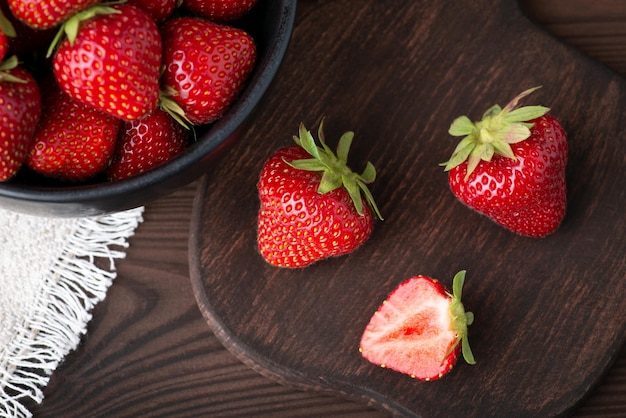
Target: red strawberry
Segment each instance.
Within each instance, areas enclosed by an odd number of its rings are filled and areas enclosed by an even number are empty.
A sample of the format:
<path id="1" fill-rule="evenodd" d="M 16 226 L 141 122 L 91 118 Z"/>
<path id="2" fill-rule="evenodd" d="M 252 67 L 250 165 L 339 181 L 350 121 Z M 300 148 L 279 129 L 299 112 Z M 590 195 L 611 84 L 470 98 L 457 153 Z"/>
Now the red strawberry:
<path id="1" fill-rule="evenodd" d="M 96 6 L 74 17 L 63 25 L 68 37 L 61 45 L 53 59 L 54 73 L 59 84 L 73 99 L 125 120 L 136 119 L 153 111 L 157 106 L 159 95 L 159 77 L 162 51 L 159 31 L 151 17 L 140 9 L 127 5 L 111 6 Z"/>
<path id="2" fill-rule="evenodd" d="M 115 154 L 111 164 L 107 170 L 107 175 L 110 180 L 117 180 L 137 175 L 156 167 L 172 159 L 183 151 L 187 143 L 188 131 L 164 111 L 157 109 L 152 113 L 140 119 L 133 121 L 124 122 L 117 141 Z"/>
<path id="3" fill-rule="evenodd" d="M 30 53 L 36 50 L 42 49 L 48 46 L 54 37 L 56 30 L 55 28 L 45 30 L 37 29 L 31 27 L 14 16 L 9 7 L 7 0 L 0 0 L 0 8 L 6 20 L 5 24 L 13 28 L 8 30 L 12 33 L 8 41 L 8 54 L 20 54 L 26 52 Z"/>
<path id="4" fill-rule="evenodd" d="M 220 25 L 197 18 L 187 17 L 169 20 L 162 28 L 164 72 L 162 76 L 163 90 L 181 107 L 189 121 L 194 124 L 206 124 L 214 121 L 221 117 L 234 100 L 254 66 L 256 55 L 256 49 L 254 41 L 250 35 L 239 29 Z"/>
<path id="5" fill-rule="evenodd" d="M 497 105 L 489 109 L 480 122 L 472 122 L 465 116 L 456 119 L 448 130 L 451 135 L 464 137 L 455 150 L 450 160 L 445 164 L 451 189 L 460 201 L 510 230 L 523 235 L 534 237 L 543 237 L 555 231 L 565 215 L 566 203 L 565 171 L 568 151 L 566 135 L 559 121 L 546 114 L 550 109 L 540 106 L 517 107 L 519 100 L 537 89 L 533 88 L 522 93 L 503 108 Z"/>
<path id="6" fill-rule="evenodd" d="M 345 133 L 339 141 L 337 157 L 325 144 L 321 123 L 318 136 L 323 147 L 317 146 L 310 132 L 301 124 L 298 137 L 293 138 L 299 146 L 283 148 L 274 153 L 264 165 L 257 185 L 261 204 L 258 216 L 258 249 L 268 263 L 281 267 L 304 267 L 324 258 L 349 253 L 365 242 L 370 236 L 373 226 L 373 217 L 369 205 L 380 219 L 380 214 L 366 185 L 375 179 L 376 173 L 372 164 L 368 163 L 361 176 L 352 172 L 346 165 L 348 152 L 353 136 L 352 132 Z M 368 205 L 363 205 L 361 193 L 365 195 Z"/>
<path id="7" fill-rule="evenodd" d="M 6 181 L 15 175 L 24 162 L 33 139 L 34 132 L 41 113 L 41 98 L 38 84 L 28 71 L 18 66 L 17 58 L 13 57 L 0 64 L 0 181 Z"/>
<path id="8" fill-rule="evenodd" d="M 104 171 L 112 155 L 121 121 L 117 118 L 102 112 L 92 107 L 75 101 L 63 92 L 47 92 L 42 118 L 35 133 L 35 138 L 27 159 L 27 165 L 33 170 L 44 175 L 62 180 L 77 181 L 86 180 Z"/>
<path id="9" fill-rule="evenodd" d="M 177 5 L 178 0 L 128 0 L 126 4 L 135 6 L 145 11 L 154 19 L 155 23 L 160 24 L 166 20 L 170 16 L 171 16 Z"/>
<path id="10" fill-rule="evenodd" d="M 372 363 L 409 375 L 414 378 L 427 381 L 440 378 L 453 368 L 461 351 L 467 363 L 476 364 L 467 337 L 467 328 L 473 321 L 474 315 L 470 312 L 466 312 L 461 301 L 461 294 L 466 272 L 463 270 L 455 275 L 453 283 L 453 295 L 449 294 L 441 283 L 434 279 L 420 275 L 408 279 L 394 289 L 372 317 L 362 336 L 359 349 L 363 357 Z"/>
<path id="11" fill-rule="evenodd" d="M 96 4 L 99 0 L 75 0 L 69 1 L 47 0 L 8 0 L 9 6 L 15 17 L 30 26 L 37 29 L 47 29 L 57 25 L 63 22 L 78 12 Z"/>
<path id="12" fill-rule="evenodd" d="M 236 20 L 246 14 L 256 4 L 257 0 L 184 0 L 183 5 L 186 9 L 199 16 L 205 17 L 211 20 L 223 22 Z"/>

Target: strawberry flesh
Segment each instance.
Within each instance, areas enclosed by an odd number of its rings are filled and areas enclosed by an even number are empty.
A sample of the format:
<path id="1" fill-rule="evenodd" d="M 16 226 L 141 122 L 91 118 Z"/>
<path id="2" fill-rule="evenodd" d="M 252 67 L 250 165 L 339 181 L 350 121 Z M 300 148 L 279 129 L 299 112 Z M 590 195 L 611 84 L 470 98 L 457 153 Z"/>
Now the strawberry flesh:
<path id="1" fill-rule="evenodd" d="M 360 350 L 363 357 L 374 364 L 400 372 L 421 380 L 434 380 L 440 378 L 450 371 L 458 359 L 462 346 L 459 342 L 462 338 L 466 338 L 466 313 L 461 308 L 459 317 L 455 316 L 461 300 L 455 309 L 450 308 L 454 299 L 439 281 L 421 275 L 406 280 L 394 289 L 372 317 L 361 338 Z M 474 362 L 470 353 L 468 362 Z"/>

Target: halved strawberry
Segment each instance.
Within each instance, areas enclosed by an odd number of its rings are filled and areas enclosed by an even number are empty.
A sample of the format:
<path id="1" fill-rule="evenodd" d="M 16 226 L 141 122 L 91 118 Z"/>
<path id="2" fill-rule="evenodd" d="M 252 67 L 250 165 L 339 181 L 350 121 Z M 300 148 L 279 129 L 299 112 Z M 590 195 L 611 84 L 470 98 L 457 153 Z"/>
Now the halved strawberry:
<path id="1" fill-rule="evenodd" d="M 455 275 L 453 282 L 453 295 L 449 294 L 440 282 L 432 278 L 420 275 L 408 279 L 394 289 L 372 317 L 361 338 L 360 349 L 362 356 L 372 363 L 406 374 L 421 380 L 436 380 L 449 372 L 455 364 L 461 351 L 466 362 L 470 364 L 476 364 L 467 337 L 467 326 L 473 322 L 474 314 L 465 311 L 461 297 L 466 271 L 462 270 Z"/>

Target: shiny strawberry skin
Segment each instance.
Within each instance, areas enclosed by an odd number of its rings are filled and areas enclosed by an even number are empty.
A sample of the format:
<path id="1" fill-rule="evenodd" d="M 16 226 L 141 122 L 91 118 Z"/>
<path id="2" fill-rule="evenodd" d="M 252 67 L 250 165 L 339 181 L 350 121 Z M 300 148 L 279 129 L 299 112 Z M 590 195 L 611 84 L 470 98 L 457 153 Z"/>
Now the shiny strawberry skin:
<path id="1" fill-rule="evenodd" d="M 81 181 L 89 179 L 104 171 L 113 153 L 121 121 L 117 118 L 84 104 L 75 101 L 63 92 L 55 95 L 52 93 L 44 103 L 44 109 L 27 161 L 27 166 L 37 173 L 50 177 L 68 181 Z"/>
<path id="2" fill-rule="evenodd" d="M 362 216 L 358 215 L 348 194 L 344 188 L 339 188 L 322 195 L 317 192 L 321 177 L 318 173 L 295 169 L 284 162 L 311 157 L 301 147 L 287 147 L 279 150 L 272 155 L 264 165 L 257 185 L 261 204 L 258 216 L 258 248 L 263 257 L 272 265 L 291 268 L 305 267 L 321 259 L 346 254 L 354 250 L 370 237 L 373 227 L 373 216 L 368 206 L 364 204 Z"/>
<path id="3" fill-rule="evenodd" d="M 467 161 L 449 171 L 448 179 L 452 192 L 461 202 L 492 219 L 497 223 L 519 234 L 534 237 L 542 237 L 556 231 L 565 215 L 566 205 L 566 191 L 565 172 L 568 150 L 566 135 L 559 121 L 548 114 L 532 121 L 531 137 L 521 142 L 511 145 L 517 160 L 495 155 L 490 163 L 480 162 L 475 171 L 465 180 Z"/>
<path id="4" fill-rule="evenodd" d="M 54 74 L 60 86 L 74 99 L 124 120 L 134 120 L 153 111 L 157 105 L 159 97 L 159 79 L 162 54 L 160 34 L 156 25 L 151 17 L 139 8 L 127 5 L 113 6 L 122 13 L 116 14 L 100 15 L 82 23 L 76 39 L 72 46 L 66 38 L 53 58 Z"/>
<path id="5" fill-rule="evenodd" d="M 232 103 L 242 88 L 254 65 L 256 57 L 256 46 L 251 36 L 242 30 L 217 24 L 197 18 L 187 17 L 168 20 L 161 28 L 164 54 L 163 58 L 165 70 L 162 76 L 162 85 L 167 89 L 172 89 L 171 98 L 181 106 L 190 122 L 194 124 L 207 124 L 219 119 Z"/>
<path id="6" fill-rule="evenodd" d="M 163 23 L 166 19 L 172 15 L 176 7 L 177 0 L 128 0 L 126 4 L 135 6 L 143 10 L 151 16 L 157 24 Z"/>
<path id="7" fill-rule="evenodd" d="M 183 0 L 183 6 L 193 13 L 199 16 L 205 17 L 211 20 L 222 22 L 232 21 L 238 19 L 247 13 L 256 4 L 257 0 Z"/>
<path id="8" fill-rule="evenodd" d="M 69 1 L 57 0 L 8 0 L 9 6 L 15 17 L 32 27 L 38 29 L 46 29 L 51 28 L 61 23 L 76 13 L 98 3 L 99 0 L 73 0 Z"/>
<path id="9" fill-rule="evenodd" d="M 138 120 L 123 122 L 116 145 L 115 154 L 111 163 L 107 170 L 107 177 L 111 180 L 118 180 L 134 176 L 152 169 L 169 161 L 178 155 L 186 148 L 189 131 L 177 122 L 168 114 L 157 108 L 155 111 Z"/>
<path id="10" fill-rule="evenodd" d="M 20 83 L 0 80 L 0 181 L 6 181 L 13 177 L 24 163 L 33 140 L 34 132 L 41 114 L 41 95 L 37 82 L 27 70 L 18 67 L 6 72 L 27 83 Z"/>

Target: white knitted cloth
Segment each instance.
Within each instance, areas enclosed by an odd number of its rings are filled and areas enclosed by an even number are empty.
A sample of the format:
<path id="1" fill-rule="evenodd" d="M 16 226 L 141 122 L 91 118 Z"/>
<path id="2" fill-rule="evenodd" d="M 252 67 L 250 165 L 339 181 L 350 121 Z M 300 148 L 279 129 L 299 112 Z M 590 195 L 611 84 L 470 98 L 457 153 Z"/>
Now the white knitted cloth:
<path id="1" fill-rule="evenodd" d="M 33 416 L 19 400 L 32 399 L 39 404 L 43 399 L 43 391 L 52 373 L 63 358 L 77 346 L 91 317 L 91 309 L 103 299 L 116 274 L 114 260 L 124 257 L 128 239 L 142 220 L 143 207 L 100 217 L 63 219 L 38 217 L 20 214 L 0 209 L 0 417 L 28 417 Z M 108 269 L 104 270 L 93 264 L 96 258 L 108 259 Z"/>

